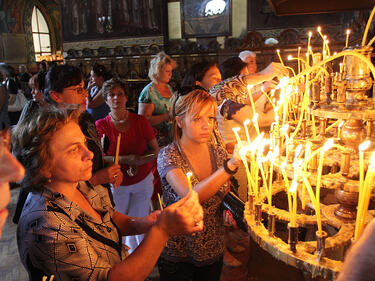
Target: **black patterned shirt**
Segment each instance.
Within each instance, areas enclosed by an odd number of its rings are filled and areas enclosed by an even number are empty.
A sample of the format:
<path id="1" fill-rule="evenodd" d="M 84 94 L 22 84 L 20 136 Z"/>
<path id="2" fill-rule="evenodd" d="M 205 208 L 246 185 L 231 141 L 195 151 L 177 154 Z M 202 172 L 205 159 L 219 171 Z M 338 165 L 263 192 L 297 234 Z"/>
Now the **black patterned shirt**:
<path id="1" fill-rule="evenodd" d="M 220 207 L 228 184 L 224 184 L 217 193 L 207 200 L 202 203 L 204 214 L 204 229 L 200 232 L 190 235 L 180 235 L 171 237 L 168 242 L 162 253 L 162 257 L 173 262 L 185 262 L 192 263 L 198 266 L 202 266 L 214 263 L 223 255 L 224 247 L 224 229 L 222 217 L 222 212 Z M 170 185 L 166 179 L 167 172 L 178 167 L 185 174 L 190 171 L 193 173 L 191 180 L 193 186 L 200 182 L 196 175 L 184 152 L 180 150 L 175 141 L 161 150 L 158 156 L 157 163 L 158 171 L 160 175 L 162 183 L 163 201 L 167 205 L 177 202 L 180 198 Z M 224 161 L 227 157 L 227 153 L 222 147 L 209 144 L 210 157 L 213 173 L 222 166 Z"/>
<path id="2" fill-rule="evenodd" d="M 111 218 L 115 211 L 110 201 L 106 188 L 99 185 L 94 187 L 81 181 L 77 187 L 86 198 L 90 204 L 101 216 L 102 222 L 92 217 L 63 195 L 45 188 L 42 193 L 30 193 L 22 212 L 18 226 L 17 233 L 18 247 L 21 260 L 28 271 L 31 280 L 40 281 L 43 276 L 55 276 L 54 280 L 107 280 L 110 269 L 116 264 L 127 257 L 127 248 L 122 243 L 122 236 Z"/>

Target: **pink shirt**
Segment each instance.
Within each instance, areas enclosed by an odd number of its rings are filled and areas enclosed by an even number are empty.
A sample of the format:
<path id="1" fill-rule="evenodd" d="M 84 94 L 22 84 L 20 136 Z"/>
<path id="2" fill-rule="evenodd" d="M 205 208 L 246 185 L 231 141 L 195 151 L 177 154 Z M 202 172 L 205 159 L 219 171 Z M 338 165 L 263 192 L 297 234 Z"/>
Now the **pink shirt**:
<path id="1" fill-rule="evenodd" d="M 119 155 L 127 155 L 131 154 L 144 155 L 147 149 L 147 144 L 155 138 L 155 135 L 152 128 L 147 119 L 142 116 L 129 112 L 130 126 L 126 132 L 121 132 L 121 137 Z M 100 139 L 105 134 L 109 138 L 110 142 L 109 148 L 105 153 L 106 156 L 114 156 L 116 151 L 116 147 L 118 135 L 120 132 L 115 127 L 109 115 L 104 118 L 96 121 L 96 129 Z M 152 169 L 155 161 L 151 161 L 138 167 L 137 174 L 131 177 L 127 174 L 128 165 L 120 165 L 124 176 L 123 181 L 121 185 L 131 185 L 139 182 L 147 176 Z"/>

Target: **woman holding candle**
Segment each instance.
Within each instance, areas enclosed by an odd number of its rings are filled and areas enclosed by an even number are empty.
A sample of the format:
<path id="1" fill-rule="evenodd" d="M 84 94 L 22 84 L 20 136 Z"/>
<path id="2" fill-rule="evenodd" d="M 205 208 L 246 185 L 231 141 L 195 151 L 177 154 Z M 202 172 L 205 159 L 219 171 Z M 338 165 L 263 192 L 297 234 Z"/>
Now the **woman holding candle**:
<path id="1" fill-rule="evenodd" d="M 86 139 L 77 123 L 80 112 L 52 107 L 47 110 L 42 110 L 29 121 L 23 120 L 17 127 L 12 136 L 15 154 L 28 171 L 24 180 L 29 182 L 33 189 L 23 210 L 18 227 L 18 244 L 20 257 L 29 274 L 30 280 L 39 281 L 45 276 L 54 275 L 56 281 L 75 280 L 145 280 L 152 269 L 167 240 L 173 235 L 188 233 L 203 230 L 203 211 L 199 203 L 196 192 L 190 192 L 187 197 L 167 208 L 163 212 L 157 211 L 143 218 L 130 217 L 115 211 L 106 189 L 102 185 L 92 186 L 88 181 L 91 177 L 93 153 L 86 147 Z M 148 232 L 145 238 L 133 254 L 129 255 L 120 236 L 142 233 Z"/>
<path id="2" fill-rule="evenodd" d="M 113 161 L 118 143 L 119 147 L 118 164 L 120 164 L 124 177 L 121 185 L 117 188 L 112 190 L 117 212 L 118 211 L 129 216 L 142 217 L 149 214 L 149 204 L 153 191 L 153 173 L 152 175 L 153 161 L 158 156 L 159 148 L 153 130 L 147 119 L 142 116 L 129 112 L 126 108 L 127 96 L 125 92 L 125 85 L 120 79 L 110 79 L 104 83 L 102 90 L 104 98 L 110 109 L 109 115 L 102 119 L 96 121 L 96 128 L 100 139 L 104 135 L 109 138 L 109 145 L 108 149 L 105 153 L 105 159 L 109 161 Z M 130 253 L 133 252 L 143 239 L 143 235 L 137 235 L 124 237 L 124 243 L 130 247 Z"/>
<path id="3" fill-rule="evenodd" d="M 219 280 L 222 266 L 222 257 L 224 249 L 224 233 L 223 218 L 220 211 L 221 202 L 228 190 L 228 180 L 237 170 L 241 160 L 235 152 L 231 158 L 226 160 L 227 154 L 225 150 L 209 141 L 214 125 L 217 107 L 216 102 L 207 92 L 201 89 L 196 89 L 183 95 L 179 94 L 172 101 L 172 110 L 174 118 L 174 131 L 175 141 L 160 151 L 158 158 L 158 170 L 161 175 L 164 201 L 168 206 L 188 194 L 189 186 L 186 174 L 192 172 L 191 181 L 193 190 L 197 191 L 204 210 L 204 221 L 205 229 L 193 236 L 175 236 L 169 240 L 158 262 L 161 281 L 172 280 Z"/>

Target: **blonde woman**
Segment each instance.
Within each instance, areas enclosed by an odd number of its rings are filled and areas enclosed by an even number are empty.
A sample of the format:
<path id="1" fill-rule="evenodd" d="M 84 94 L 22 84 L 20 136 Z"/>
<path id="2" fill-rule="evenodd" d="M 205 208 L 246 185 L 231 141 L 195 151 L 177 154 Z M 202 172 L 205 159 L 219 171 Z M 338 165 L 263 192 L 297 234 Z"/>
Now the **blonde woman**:
<path id="1" fill-rule="evenodd" d="M 201 88 L 190 91 L 186 95 L 179 94 L 173 98 L 172 105 L 174 120 L 173 126 L 175 135 L 174 142 L 161 150 L 158 157 L 158 170 L 162 181 L 162 185 L 164 202 L 169 205 L 186 196 L 189 190 L 186 174 L 192 172 L 191 182 L 194 190 L 198 193 L 204 212 L 204 230 L 192 236 L 174 236 L 168 242 L 158 262 L 161 281 L 184 280 L 219 280 L 222 268 L 224 247 L 224 233 L 223 218 L 219 208 L 229 188 L 228 183 L 229 177 L 236 172 L 240 163 L 237 153 L 233 153 L 232 158 L 228 159 L 226 151 L 221 147 L 213 144 L 209 141 L 213 130 L 217 108 L 216 100 Z"/>
<path id="2" fill-rule="evenodd" d="M 157 129 L 157 138 L 159 146 L 162 147 L 170 143 L 171 139 L 169 132 L 171 127 L 169 120 L 169 116 L 168 111 L 170 107 L 170 98 L 172 97 L 173 91 L 172 87 L 168 84 L 172 76 L 172 72 L 177 66 L 176 62 L 169 56 L 163 52 L 159 52 L 151 61 L 148 75 L 151 81 L 142 91 L 139 97 L 139 103 L 138 114 L 145 116 L 153 127 Z"/>

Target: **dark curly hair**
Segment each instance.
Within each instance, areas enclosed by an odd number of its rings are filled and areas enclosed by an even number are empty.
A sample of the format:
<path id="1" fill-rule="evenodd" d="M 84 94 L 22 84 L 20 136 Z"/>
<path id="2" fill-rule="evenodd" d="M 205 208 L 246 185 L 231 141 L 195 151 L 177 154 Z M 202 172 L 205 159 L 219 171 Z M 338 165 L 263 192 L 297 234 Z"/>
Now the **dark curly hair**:
<path id="1" fill-rule="evenodd" d="M 40 111 L 35 112 L 28 118 L 23 119 L 12 131 L 12 147 L 13 153 L 20 163 L 24 166 L 26 173 L 22 181 L 22 185 L 38 192 L 43 190 L 43 186 L 48 182 L 48 179 L 43 172 L 50 167 L 51 161 L 49 146 L 50 141 L 56 132 L 69 122 L 72 121 L 78 122 L 78 119 L 80 112 L 77 106 L 69 106 L 62 108 L 58 108 L 52 105 L 43 107 Z"/>

